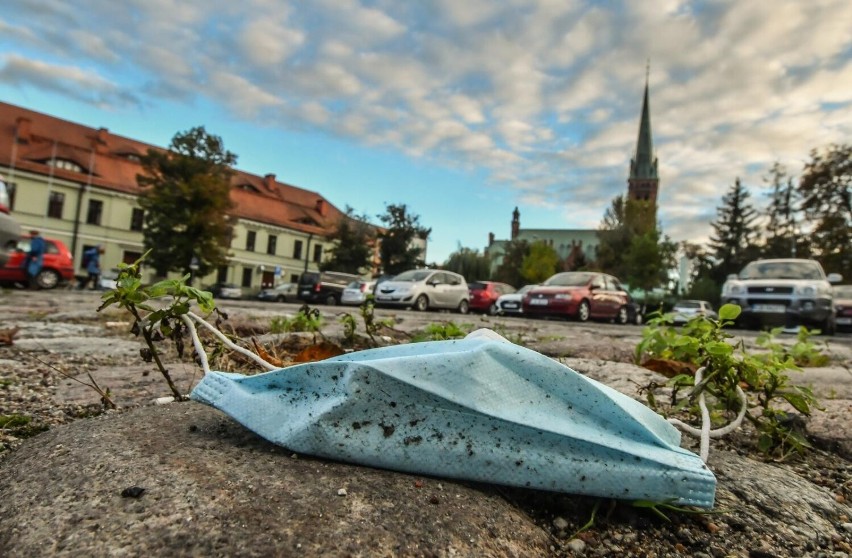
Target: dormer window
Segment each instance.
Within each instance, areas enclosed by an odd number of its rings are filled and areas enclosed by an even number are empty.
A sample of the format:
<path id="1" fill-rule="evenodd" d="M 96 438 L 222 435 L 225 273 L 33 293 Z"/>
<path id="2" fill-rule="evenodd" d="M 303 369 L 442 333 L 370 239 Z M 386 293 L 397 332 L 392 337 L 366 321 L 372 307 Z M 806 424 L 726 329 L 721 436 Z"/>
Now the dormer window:
<path id="1" fill-rule="evenodd" d="M 84 169 L 79 165 L 72 161 L 64 159 L 52 159 L 47 162 L 47 166 L 52 166 L 55 168 L 67 170 L 79 173 L 83 173 Z"/>
<path id="2" fill-rule="evenodd" d="M 141 163 L 141 159 L 139 155 L 131 153 L 125 154 L 125 158 L 129 161 L 136 163 Z"/>
<path id="3" fill-rule="evenodd" d="M 248 183 L 243 183 L 238 186 L 239 189 L 255 193 L 259 193 L 258 189 L 252 185 Z"/>

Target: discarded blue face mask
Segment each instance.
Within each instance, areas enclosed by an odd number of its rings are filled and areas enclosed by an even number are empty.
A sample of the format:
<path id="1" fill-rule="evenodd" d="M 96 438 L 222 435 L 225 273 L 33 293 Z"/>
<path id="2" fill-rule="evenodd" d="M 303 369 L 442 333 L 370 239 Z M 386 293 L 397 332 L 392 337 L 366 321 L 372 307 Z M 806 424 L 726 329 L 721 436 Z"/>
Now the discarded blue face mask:
<path id="1" fill-rule="evenodd" d="M 463 340 L 417 343 L 367 350 L 251 376 L 218 372 L 208 373 L 191 393 L 191 398 L 221 410 L 257 434 L 296 452 L 397 471 L 610 498 L 666 502 L 703 507 L 714 506 L 715 478 L 697 455 L 679 447 L 680 433 L 664 419 L 640 403 L 537 352 L 510 343 L 492 332 L 479 331 Z"/>

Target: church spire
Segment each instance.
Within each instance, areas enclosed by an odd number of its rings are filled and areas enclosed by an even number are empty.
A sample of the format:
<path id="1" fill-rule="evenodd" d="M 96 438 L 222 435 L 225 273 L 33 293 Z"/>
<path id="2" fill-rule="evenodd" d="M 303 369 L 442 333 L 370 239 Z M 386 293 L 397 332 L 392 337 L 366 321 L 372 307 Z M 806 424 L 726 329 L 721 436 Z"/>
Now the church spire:
<path id="1" fill-rule="evenodd" d="M 630 175 L 628 180 L 629 188 L 628 195 L 630 199 L 656 201 L 659 178 L 657 169 L 658 161 L 654 155 L 650 116 L 649 97 L 649 63 L 646 67 L 646 78 L 639 131 L 635 154 L 630 165 Z"/>

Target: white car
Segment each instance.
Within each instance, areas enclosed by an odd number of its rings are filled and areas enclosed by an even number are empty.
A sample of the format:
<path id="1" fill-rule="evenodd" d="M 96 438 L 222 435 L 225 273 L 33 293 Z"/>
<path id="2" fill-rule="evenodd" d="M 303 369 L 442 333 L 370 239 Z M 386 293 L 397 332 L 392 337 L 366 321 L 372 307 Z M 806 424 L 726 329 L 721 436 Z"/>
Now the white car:
<path id="1" fill-rule="evenodd" d="M 673 316 L 673 322 L 676 324 L 683 324 L 687 322 L 695 316 L 704 316 L 713 319 L 717 319 L 718 315 L 709 302 L 701 300 L 680 300 L 674 306 L 672 310 Z"/>
<path id="2" fill-rule="evenodd" d="M 467 314 L 469 310 L 469 290 L 468 285 L 464 277 L 456 273 L 442 270 L 420 269 L 407 271 L 395 276 L 392 280 L 380 283 L 376 291 L 375 300 L 377 306 L 411 307 L 419 311 L 423 311 L 433 308 L 440 308 L 456 310 L 463 314 Z"/>
<path id="3" fill-rule="evenodd" d="M 267 288 L 260 291 L 257 296 L 257 300 L 279 302 L 295 302 L 298 298 L 297 285 L 293 283 L 283 283 L 271 288 Z"/>
<path id="4" fill-rule="evenodd" d="M 539 285 L 526 285 L 514 293 L 501 295 L 496 301 L 495 304 L 497 310 L 497 314 L 501 315 L 512 314 L 523 314 L 523 299 L 527 292 Z"/>
<path id="5" fill-rule="evenodd" d="M 376 283 L 375 281 L 356 280 L 349 283 L 341 295 L 341 304 L 346 305 L 359 305 L 363 303 L 368 295 L 372 294 Z"/>

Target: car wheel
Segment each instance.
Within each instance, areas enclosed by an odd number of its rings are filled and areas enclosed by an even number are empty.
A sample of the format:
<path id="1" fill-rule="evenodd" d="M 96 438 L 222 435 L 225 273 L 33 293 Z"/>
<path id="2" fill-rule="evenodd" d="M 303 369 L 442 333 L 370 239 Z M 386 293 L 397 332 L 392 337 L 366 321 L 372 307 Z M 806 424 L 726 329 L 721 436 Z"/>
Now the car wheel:
<path id="1" fill-rule="evenodd" d="M 582 300 L 578 306 L 576 316 L 577 320 L 581 322 L 585 322 L 589 320 L 590 314 L 590 308 L 588 300 Z"/>
<path id="2" fill-rule="evenodd" d="M 626 325 L 628 322 L 628 311 L 626 306 L 621 306 L 619 310 L 615 319 L 616 323 L 620 325 Z"/>
<path id="3" fill-rule="evenodd" d="M 329 306 L 336 306 L 338 302 L 336 297 L 333 295 L 328 295 L 325 300 L 325 304 Z"/>
<path id="4" fill-rule="evenodd" d="M 822 324 L 820 328 L 822 335 L 829 336 L 833 336 L 836 332 L 836 323 L 832 318 L 827 318 Z"/>
<path id="5" fill-rule="evenodd" d="M 279 295 L 276 300 L 277 302 L 281 303 L 286 302 L 286 297 L 282 295 Z"/>
<path id="6" fill-rule="evenodd" d="M 428 310 L 429 304 L 428 297 L 425 295 L 420 295 L 416 300 L 414 304 L 414 309 L 421 312 Z"/>
<path id="7" fill-rule="evenodd" d="M 35 279 L 37 286 L 42 289 L 53 289 L 60 283 L 60 276 L 56 271 L 45 269 L 38 273 Z"/>
<path id="8" fill-rule="evenodd" d="M 469 311 L 469 302 L 466 300 L 462 300 L 459 305 L 458 308 L 458 312 L 461 314 L 467 314 Z"/>
<path id="9" fill-rule="evenodd" d="M 489 315 L 494 316 L 499 314 L 499 309 L 496 303 L 494 303 L 489 307 L 488 312 Z"/>

